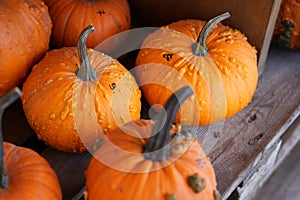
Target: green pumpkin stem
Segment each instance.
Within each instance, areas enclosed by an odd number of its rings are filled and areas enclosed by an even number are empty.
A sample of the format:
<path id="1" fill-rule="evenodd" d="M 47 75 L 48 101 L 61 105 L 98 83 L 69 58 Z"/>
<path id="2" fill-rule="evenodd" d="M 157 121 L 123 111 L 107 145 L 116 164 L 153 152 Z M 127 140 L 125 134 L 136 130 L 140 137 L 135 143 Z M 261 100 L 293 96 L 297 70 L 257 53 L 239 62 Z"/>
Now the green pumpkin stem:
<path id="1" fill-rule="evenodd" d="M 17 88 L 15 88 L 9 92 L 4 96 L 0 98 L 0 187 L 2 188 L 6 188 L 8 185 L 8 179 L 5 173 L 4 172 L 4 154 L 3 139 L 2 120 L 3 114 L 6 108 L 9 106 L 21 96 L 21 92 L 19 88 L 15 87 Z"/>
<path id="2" fill-rule="evenodd" d="M 170 133 L 171 127 L 175 118 L 180 107 L 187 98 L 193 94 L 192 88 L 188 86 L 185 86 L 174 93 L 168 100 L 165 104 L 163 110 L 159 113 L 156 121 L 152 131 L 152 135 L 148 142 L 144 146 L 144 157 L 151 160 L 158 161 L 162 161 L 166 159 L 171 156 L 171 151 L 169 143 L 170 143 Z"/>
<path id="3" fill-rule="evenodd" d="M 93 81 L 97 80 L 97 75 L 96 70 L 92 68 L 88 55 L 88 53 L 86 44 L 86 40 L 89 35 L 94 32 L 94 28 L 93 25 L 88 25 L 81 33 L 78 40 L 78 46 L 77 46 L 79 58 L 80 60 L 80 67 L 77 73 L 77 77 L 84 81 Z"/>
<path id="4" fill-rule="evenodd" d="M 198 56 L 204 56 L 207 54 L 208 50 L 206 43 L 207 37 L 210 31 L 214 28 L 216 24 L 230 17 L 230 13 L 226 12 L 211 19 L 205 24 L 200 33 L 197 39 L 197 42 L 193 44 L 192 49 L 193 49 L 193 53 Z"/>

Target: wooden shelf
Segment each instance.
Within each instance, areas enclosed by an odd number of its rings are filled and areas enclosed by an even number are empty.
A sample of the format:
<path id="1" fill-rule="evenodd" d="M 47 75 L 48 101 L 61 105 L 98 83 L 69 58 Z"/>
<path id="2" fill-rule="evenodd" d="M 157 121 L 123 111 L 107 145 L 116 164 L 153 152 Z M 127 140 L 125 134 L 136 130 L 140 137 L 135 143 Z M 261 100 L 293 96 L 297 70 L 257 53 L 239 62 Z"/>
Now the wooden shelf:
<path id="1" fill-rule="evenodd" d="M 281 147 L 282 142 L 280 142 L 286 131 L 300 114 L 300 55 L 290 50 L 280 48 L 276 46 L 271 46 L 264 71 L 260 77 L 258 87 L 251 103 L 241 112 L 229 119 L 207 127 L 198 128 L 199 136 L 204 141 L 203 145 L 211 159 L 216 172 L 218 184 L 218 188 L 223 195 L 223 199 L 227 199 L 234 190 L 239 187 L 240 191 L 244 191 L 251 186 L 251 182 L 255 181 L 256 173 L 262 166 L 272 166 L 274 163 L 271 158 L 276 157 Z M 28 125 L 23 112 L 21 102 L 19 100 L 5 111 L 3 123 L 4 133 L 4 140 L 9 141 L 21 146 L 32 148 L 46 158 L 57 173 L 59 178 L 63 193 L 64 199 L 80 199 L 84 186 L 84 172 L 88 164 L 91 157 L 90 153 L 82 154 L 70 154 L 57 151 L 48 147 L 41 142 L 37 140 L 36 135 Z M 209 146 L 205 144 L 214 144 Z"/>

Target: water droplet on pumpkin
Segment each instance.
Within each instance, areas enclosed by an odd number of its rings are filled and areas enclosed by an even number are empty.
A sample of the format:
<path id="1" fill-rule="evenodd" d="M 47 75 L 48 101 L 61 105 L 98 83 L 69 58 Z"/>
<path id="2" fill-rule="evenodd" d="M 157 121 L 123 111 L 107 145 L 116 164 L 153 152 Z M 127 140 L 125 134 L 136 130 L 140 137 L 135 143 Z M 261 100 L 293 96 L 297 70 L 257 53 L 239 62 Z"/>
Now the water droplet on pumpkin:
<path id="1" fill-rule="evenodd" d="M 69 106 L 65 106 L 64 110 L 61 112 L 60 116 L 61 120 L 64 120 L 67 116 L 70 110 Z"/>
<path id="2" fill-rule="evenodd" d="M 236 59 L 231 57 L 228 59 L 231 63 L 236 63 Z"/>
<path id="3" fill-rule="evenodd" d="M 53 81 L 53 79 L 50 79 L 46 81 L 43 85 L 44 86 L 46 86 L 52 83 Z"/>
<path id="4" fill-rule="evenodd" d="M 226 39 L 225 42 L 228 44 L 233 44 L 234 40 L 230 39 Z"/>
<path id="5" fill-rule="evenodd" d="M 51 113 L 49 117 L 50 119 L 54 120 L 56 117 L 57 116 L 53 113 Z"/>

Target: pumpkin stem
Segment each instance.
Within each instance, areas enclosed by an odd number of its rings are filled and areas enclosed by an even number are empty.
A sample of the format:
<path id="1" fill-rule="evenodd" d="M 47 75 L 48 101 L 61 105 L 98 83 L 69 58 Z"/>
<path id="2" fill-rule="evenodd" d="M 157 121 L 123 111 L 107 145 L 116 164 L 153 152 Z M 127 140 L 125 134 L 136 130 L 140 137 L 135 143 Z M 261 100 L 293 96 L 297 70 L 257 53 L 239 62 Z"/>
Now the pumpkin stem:
<path id="1" fill-rule="evenodd" d="M 97 75 L 96 70 L 92 68 L 88 55 L 86 43 L 86 40 L 89 35 L 94 32 L 94 28 L 93 25 L 90 24 L 82 31 L 79 37 L 78 42 L 77 48 L 80 61 L 80 67 L 77 73 L 77 77 L 84 81 L 93 81 L 97 80 Z"/>
<path id="2" fill-rule="evenodd" d="M 205 24 L 200 33 L 197 39 L 197 42 L 193 44 L 192 48 L 195 55 L 200 56 L 204 56 L 207 54 L 208 50 L 206 43 L 207 37 L 210 31 L 214 28 L 216 24 L 230 17 L 230 13 L 226 12 L 211 19 Z"/>
<path id="3" fill-rule="evenodd" d="M 171 152 L 169 144 L 170 140 L 170 133 L 171 127 L 175 118 L 180 107 L 187 98 L 193 94 L 193 89 L 189 86 L 185 86 L 180 89 L 173 94 L 167 101 L 164 106 L 164 109 L 159 113 L 156 121 L 152 131 L 152 135 L 148 142 L 144 146 L 144 157 L 151 160 L 158 161 L 162 161 L 166 159 L 171 156 Z"/>
<path id="4" fill-rule="evenodd" d="M 8 179 L 5 173 L 4 172 L 4 155 L 3 138 L 2 121 L 2 117 L 5 109 L 9 106 L 21 96 L 21 92 L 19 88 L 16 87 L 4 96 L 0 98 L 0 187 L 2 188 L 6 188 L 8 185 Z"/>

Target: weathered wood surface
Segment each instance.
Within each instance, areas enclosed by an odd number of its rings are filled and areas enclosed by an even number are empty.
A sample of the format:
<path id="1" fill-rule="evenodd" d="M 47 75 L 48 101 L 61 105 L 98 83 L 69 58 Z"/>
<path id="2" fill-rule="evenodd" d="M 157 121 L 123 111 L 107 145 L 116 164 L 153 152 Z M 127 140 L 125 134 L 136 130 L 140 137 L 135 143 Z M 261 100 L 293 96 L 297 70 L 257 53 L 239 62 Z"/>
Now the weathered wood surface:
<path id="1" fill-rule="evenodd" d="M 293 200 L 300 199 L 300 192 L 299 188 L 300 180 L 300 170 L 299 166 L 300 162 L 300 144 L 299 139 L 297 144 L 291 145 L 294 147 L 285 158 L 283 158 L 279 164 L 277 170 L 272 173 L 270 177 L 262 188 L 258 192 L 253 199 L 269 199 L 270 195 L 272 198 L 272 200 Z M 293 134 L 292 138 L 299 137 L 300 133 L 300 117 L 298 123 L 294 127 Z M 291 140 L 289 143 L 294 142 Z"/>
<path id="2" fill-rule="evenodd" d="M 300 113 L 300 54 L 284 49 L 272 46 L 268 58 L 264 72 L 260 78 L 257 90 L 251 103 L 244 110 L 225 122 L 217 144 L 213 150 L 209 153 L 216 171 L 220 191 L 226 199 L 234 189 L 238 186 L 251 170 L 251 164 L 263 149 L 270 147 L 282 136 L 285 131 Z"/>
<path id="3" fill-rule="evenodd" d="M 218 188 L 226 199 L 247 175 L 251 168 L 251 164 L 266 147 L 270 147 L 283 135 L 285 131 L 296 118 L 299 114 L 300 110 L 300 55 L 288 50 L 272 46 L 268 58 L 264 72 L 260 78 L 258 87 L 253 99 L 249 106 L 232 118 L 208 127 L 198 129 L 200 137 L 205 142 L 204 146 L 210 157 L 215 168 L 218 182 Z M 31 129 L 27 123 L 23 113 L 20 100 L 18 101 L 6 110 L 4 114 L 3 128 L 4 126 L 4 139 L 13 143 L 34 149 L 47 159 L 58 175 L 62 187 L 64 199 L 72 199 L 75 195 L 78 200 L 84 186 L 84 172 L 87 166 L 91 156 L 88 154 L 71 154 L 59 152 L 48 147 L 36 138 L 35 134 Z M 213 144 L 211 147 L 205 144 Z"/>

